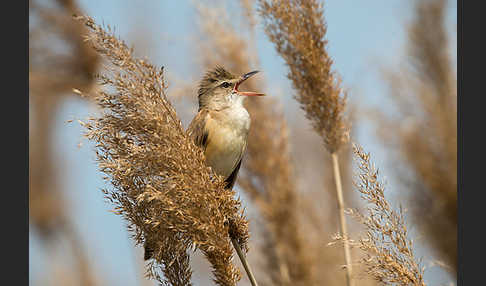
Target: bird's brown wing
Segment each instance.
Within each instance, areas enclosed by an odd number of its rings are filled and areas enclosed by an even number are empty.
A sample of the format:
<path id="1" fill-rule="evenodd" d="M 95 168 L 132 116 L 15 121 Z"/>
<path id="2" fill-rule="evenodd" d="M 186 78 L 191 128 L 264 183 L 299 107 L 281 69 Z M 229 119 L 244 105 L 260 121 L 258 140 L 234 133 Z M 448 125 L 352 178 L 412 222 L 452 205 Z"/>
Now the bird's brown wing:
<path id="1" fill-rule="evenodd" d="M 208 143 L 208 132 L 205 127 L 206 125 L 206 121 L 208 117 L 208 111 L 203 109 L 196 115 L 188 127 L 186 133 L 192 138 L 193 138 L 195 145 L 201 148 L 205 151 Z"/>
<path id="2" fill-rule="evenodd" d="M 228 189 L 232 189 L 236 181 L 237 175 L 239 171 L 241 164 L 242 158 L 246 148 L 246 143 L 245 146 L 242 150 L 240 154 L 239 158 L 232 172 L 229 177 L 225 179 L 226 184 L 225 188 Z"/>

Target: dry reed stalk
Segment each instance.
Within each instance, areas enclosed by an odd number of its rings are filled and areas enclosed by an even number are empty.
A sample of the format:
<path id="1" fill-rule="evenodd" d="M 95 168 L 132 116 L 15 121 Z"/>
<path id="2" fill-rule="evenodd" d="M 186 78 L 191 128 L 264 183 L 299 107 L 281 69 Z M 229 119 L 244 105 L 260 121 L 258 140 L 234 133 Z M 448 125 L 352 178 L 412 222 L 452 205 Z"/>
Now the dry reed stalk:
<path id="1" fill-rule="evenodd" d="M 263 19 L 266 33 L 275 46 L 277 51 L 285 61 L 289 69 L 288 77 L 297 91 L 296 99 L 301 105 L 316 132 L 321 136 L 327 149 L 333 157 L 333 169 L 335 175 L 339 175 L 337 152 L 342 146 L 348 142 L 349 134 L 349 125 L 344 116 L 344 111 L 346 104 L 346 92 L 342 90 L 338 76 L 331 70 L 333 62 L 326 50 L 327 40 L 325 39 L 327 28 L 324 20 L 322 5 L 315 1 L 290 0 L 282 1 L 270 1 L 260 0 L 259 5 L 259 12 Z M 344 213 L 344 206 L 342 190 L 340 182 L 341 178 L 335 176 L 341 233 L 344 237 L 344 248 L 346 269 L 347 285 L 353 285 L 352 274 L 352 266 Z"/>
<path id="2" fill-rule="evenodd" d="M 29 6 L 29 15 L 36 24 L 29 29 L 29 87 L 30 91 L 29 95 L 32 106 L 32 129 L 29 144 L 30 179 L 29 195 L 30 221 L 47 240 L 52 232 L 62 232 L 63 226 L 67 220 L 63 206 L 62 195 L 56 186 L 53 167 L 54 163 L 50 149 L 52 132 L 51 128 L 54 117 L 62 99 L 73 86 L 90 86 L 92 82 L 92 75 L 98 64 L 98 59 L 83 43 L 79 32 L 84 28 L 78 23 L 72 23 L 70 15 L 79 9 L 74 1 L 54 1 L 53 7 L 47 8 L 33 0 Z M 69 53 L 62 55 L 51 47 L 52 38 L 59 39 L 63 46 L 72 48 Z"/>
<path id="3" fill-rule="evenodd" d="M 302 219 L 300 223 L 302 231 L 309 242 L 306 246 L 307 250 L 317 256 L 314 263 L 318 270 L 315 275 L 319 285 L 346 285 L 346 275 L 339 275 L 340 268 L 344 271 L 342 263 L 335 263 L 343 259 L 343 245 L 327 244 L 339 230 L 340 222 L 336 217 L 338 210 L 336 186 L 333 171 L 332 155 L 322 151 L 322 139 L 310 130 L 301 126 L 308 126 L 305 118 L 301 118 L 291 126 L 292 134 L 290 144 L 297 147 L 293 151 L 292 157 L 299 159 L 294 162 L 296 173 L 297 183 L 300 189 L 298 208 Z M 339 168 L 344 200 L 347 207 L 360 209 L 363 205 L 358 195 L 353 192 L 352 175 L 353 164 L 352 163 L 353 155 L 351 143 L 340 148 L 339 155 Z M 379 283 L 364 273 L 364 267 L 354 259 L 353 264 L 353 277 L 358 285 L 378 285 Z M 350 237 L 353 238 L 353 233 L 361 231 L 363 226 L 348 217 L 346 221 Z M 360 123 L 352 106 L 348 106 L 348 119 L 353 125 Z M 359 249 L 350 246 L 351 257 L 358 257 L 363 254 Z"/>
<path id="4" fill-rule="evenodd" d="M 412 241 L 408 238 L 408 234 L 402 209 L 401 206 L 398 212 L 392 209 L 385 197 L 384 192 L 385 191 L 383 183 L 379 180 L 378 171 L 370 161 L 370 155 L 365 153 L 360 146 L 353 144 L 353 150 L 359 171 L 355 174 L 357 178 L 354 182 L 356 189 L 360 192 L 362 199 L 368 203 L 366 216 L 357 211 L 349 210 L 350 214 L 356 218 L 364 225 L 366 232 L 366 236 L 353 243 L 367 254 L 360 262 L 367 266 L 366 272 L 379 282 L 385 285 L 404 285 L 425 286 L 423 279 L 423 269 L 420 268 L 413 254 L 413 246 Z"/>
<path id="5" fill-rule="evenodd" d="M 154 250 L 148 275 L 167 285 L 190 285 L 191 271 L 188 262 L 188 248 L 199 248 L 212 265 L 215 283 L 219 285 L 235 285 L 240 278 L 240 273 L 232 262 L 233 256 L 228 233 L 228 220 L 234 221 L 232 232 L 246 251 L 248 236 L 248 223 L 241 209 L 240 201 L 234 199 L 234 191 L 224 189 L 223 179 L 215 174 L 205 165 L 204 154 L 186 134 L 176 113 L 165 94 L 166 85 L 163 75 L 163 69 L 156 68 L 145 59 L 133 58 L 132 51 L 124 42 L 114 37 L 109 26 L 106 31 L 87 16 L 78 17 L 91 31 L 86 40 L 96 51 L 110 62 L 107 73 L 99 77 L 101 84 L 107 88 L 95 94 L 94 98 L 103 111 L 102 115 L 83 124 L 87 131 L 86 135 L 97 143 L 96 152 L 100 168 L 112 186 L 111 190 L 104 190 L 106 196 L 115 206 L 115 211 L 129 222 L 128 228 L 137 244 L 150 244 Z M 158 272 L 159 268 L 163 272 L 164 278 Z"/>
<path id="6" fill-rule="evenodd" d="M 102 285 L 103 283 L 94 275 L 87 257 L 87 252 L 82 244 L 80 240 L 80 236 L 74 228 L 74 224 L 70 223 L 65 225 L 64 236 L 66 237 L 69 244 L 70 248 L 73 252 L 77 265 L 78 269 L 78 274 L 79 284 L 85 286 L 91 286 Z"/>
<path id="7" fill-rule="evenodd" d="M 58 247 L 58 238 L 64 238 L 68 241 L 76 267 L 77 275 L 72 275 L 72 279 L 83 285 L 96 285 L 100 284 L 86 258 L 86 250 L 80 241 L 80 236 L 74 229 L 62 192 L 59 188 L 56 178 L 54 153 L 52 151 L 52 136 L 56 133 L 53 128 L 55 117 L 63 101 L 70 92 L 73 86 L 80 86 L 88 90 L 93 82 L 93 74 L 99 65 L 99 57 L 88 47 L 84 45 L 81 34 L 84 30 L 84 26 L 71 20 L 71 15 L 79 11 L 76 1 L 59 0 L 46 3 L 35 1 L 29 1 L 29 18 L 33 24 L 29 29 L 29 97 L 31 105 L 31 115 L 29 143 L 29 222 L 39 233 L 44 246 L 50 251 Z M 65 49 L 64 53 L 58 52 Z"/>
<path id="8" fill-rule="evenodd" d="M 234 247 L 247 274 L 249 279 L 252 286 L 258 286 L 254 275 L 251 269 L 248 261 L 246 257 L 246 253 L 242 250 L 238 241 L 230 235 L 231 240 Z"/>
<path id="9" fill-rule="evenodd" d="M 55 161 L 51 150 L 52 142 L 54 116 L 59 105 L 59 100 L 51 96 L 44 96 L 38 94 L 30 98 L 32 109 L 30 113 L 29 156 L 29 222 L 38 232 L 43 240 L 48 240 L 57 234 L 62 232 L 63 227 L 67 220 L 66 211 L 64 208 L 64 199 L 55 179 L 54 162 Z"/>
<path id="10" fill-rule="evenodd" d="M 43 237 L 48 239 L 53 232 L 63 233 L 63 225 L 67 223 L 62 195 L 56 184 L 54 170 L 54 162 L 51 150 L 52 124 L 61 102 L 74 86 L 82 87 L 87 90 L 91 86 L 94 72 L 98 66 L 99 60 L 95 53 L 84 45 L 81 35 L 84 27 L 78 23 L 72 22 L 71 15 L 80 11 L 75 1 L 54 1 L 50 8 L 35 1 L 29 2 L 29 17 L 36 25 L 29 28 L 29 96 L 32 108 L 31 113 L 31 132 L 29 142 L 29 164 L 30 168 L 29 185 L 29 215 L 31 222 L 40 232 Z M 68 49 L 68 53 L 61 54 L 52 47 L 52 39 L 57 39 L 62 47 Z"/>
<path id="11" fill-rule="evenodd" d="M 286 123 L 277 100 L 268 97 L 261 100 L 248 99 L 245 104 L 251 116 L 252 120 L 246 153 L 238 179 L 239 186 L 250 196 L 263 218 L 262 222 L 266 233 L 262 238 L 266 246 L 261 249 L 266 261 L 265 270 L 260 272 L 268 276 L 274 285 L 316 285 L 313 275 L 315 267 L 300 228 L 297 204 L 297 189 L 294 182 L 288 142 L 288 131 Z M 201 46 L 203 65 L 211 67 L 217 64 L 223 64 L 236 73 L 243 73 L 252 69 L 252 53 L 254 46 L 244 37 L 234 29 L 225 10 L 221 9 L 208 8 L 199 4 L 198 9 L 200 15 L 202 32 L 206 37 Z M 262 90 L 263 84 L 255 79 L 251 79 L 244 83 L 248 90 Z M 249 21 L 248 25 L 251 30 L 253 22 Z M 245 3 L 241 4 L 246 7 Z"/>
<path id="12" fill-rule="evenodd" d="M 340 215 L 340 228 L 344 238 L 349 239 L 347 235 L 348 231 L 347 230 L 347 226 L 346 221 L 344 217 L 344 203 L 342 187 L 341 178 L 339 167 L 338 157 L 336 153 L 332 153 L 332 157 L 333 169 L 336 186 L 338 203 Z M 351 253 L 349 247 L 346 247 L 347 241 L 344 248 L 345 260 L 347 263 L 351 263 Z M 348 284 L 352 284 L 350 282 L 352 270 L 351 272 L 351 268 L 348 272 Z M 345 267 L 351 267 L 351 264 L 349 264 Z"/>
<path id="13" fill-rule="evenodd" d="M 446 0 L 428 0 L 415 2 L 413 19 L 408 28 L 409 41 L 407 42 L 408 54 L 406 66 L 397 71 L 387 70 L 383 73 L 389 84 L 389 94 L 400 110 L 391 116 L 383 115 L 377 118 L 381 130 L 380 134 L 407 163 L 407 172 L 399 170 L 399 176 L 404 182 L 404 186 L 413 191 L 412 199 L 415 205 L 414 212 L 419 224 L 423 225 L 432 245 L 452 270 L 457 268 L 457 105 L 456 78 L 448 51 L 449 50 L 445 22 Z M 394 130 L 399 136 L 390 136 L 389 130 Z M 404 178 L 403 173 L 412 173 Z"/>
<path id="14" fill-rule="evenodd" d="M 86 249 L 83 245 L 80 239 L 80 236 L 75 229 L 73 223 L 67 223 L 63 225 L 62 230 L 58 230 L 56 237 L 51 237 L 47 240 L 43 241 L 49 253 L 49 267 L 55 269 L 51 270 L 54 274 L 48 273 L 43 275 L 39 280 L 50 279 L 52 283 L 38 283 L 42 285 L 63 285 L 61 286 L 75 285 L 90 286 L 105 285 L 102 277 L 98 277 L 94 272 L 91 264 L 88 258 Z M 51 259 L 59 251 L 54 251 L 54 248 L 59 248 L 59 238 L 65 239 L 68 245 L 67 248 L 62 250 L 62 257 L 60 258 L 63 264 L 63 270 L 56 270 L 56 259 Z M 67 253 L 73 258 L 75 266 L 69 269 L 69 263 L 65 264 Z M 36 281 L 35 285 L 40 281 Z"/>

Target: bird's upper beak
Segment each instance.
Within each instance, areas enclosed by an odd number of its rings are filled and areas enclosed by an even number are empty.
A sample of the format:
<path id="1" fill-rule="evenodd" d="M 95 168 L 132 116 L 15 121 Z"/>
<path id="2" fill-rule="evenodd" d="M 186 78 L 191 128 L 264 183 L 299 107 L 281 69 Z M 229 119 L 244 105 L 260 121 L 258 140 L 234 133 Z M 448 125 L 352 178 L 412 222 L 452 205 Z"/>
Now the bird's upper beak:
<path id="1" fill-rule="evenodd" d="M 238 82 L 235 84 L 234 89 L 235 92 L 242 96 L 262 96 L 266 95 L 264 93 L 260 93 L 248 91 L 239 91 L 238 89 L 239 85 L 249 78 L 255 74 L 259 72 L 260 71 L 252 71 L 241 76 Z"/>

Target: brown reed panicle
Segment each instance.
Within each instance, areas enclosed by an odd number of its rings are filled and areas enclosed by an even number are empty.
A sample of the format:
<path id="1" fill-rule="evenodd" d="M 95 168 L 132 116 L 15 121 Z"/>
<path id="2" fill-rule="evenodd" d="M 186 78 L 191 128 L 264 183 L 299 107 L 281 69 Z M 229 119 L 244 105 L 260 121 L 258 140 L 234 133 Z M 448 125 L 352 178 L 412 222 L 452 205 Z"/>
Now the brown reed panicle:
<path id="1" fill-rule="evenodd" d="M 377 280 L 385 285 L 417 285 L 424 286 L 423 275 L 423 269 L 420 268 L 413 254 L 413 246 L 412 242 L 408 237 L 408 233 L 403 212 L 401 206 L 397 212 L 392 208 L 386 199 L 384 193 L 385 189 L 383 184 L 379 179 L 379 172 L 370 161 L 370 154 L 364 152 L 361 146 L 353 144 L 353 150 L 358 169 L 354 183 L 356 189 L 360 192 L 362 199 L 368 203 L 366 216 L 357 211 L 349 210 L 350 214 L 357 218 L 364 226 L 366 231 L 366 235 L 353 243 L 367 254 L 360 262 L 367 266 L 366 272 Z"/>
<path id="2" fill-rule="evenodd" d="M 454 275 L 457 267 L 457 94 L 456 89 L 457 81 L 448 52 L 449 48 L 444 20 L 447 2 L 442 0 L 415 1 L 413 21 L 408 28 L 409 35 L 407 65 L 399 70 L 385 70 L 384 75 L 389 84 L 389 94 L 400 110 L 391 117 L 384 114 L 376 118 L 384 141 L 391 145 L 400 157 L 406 160 L 408 172 L 411 176 L 403 177 L 403 170 L 399 170 L 399 178 L 403 179 L 405 188 L 413 190 L 411 198 L 416 206 L 412 210 L 420 225 L 422 225 L 429 240 L 446 264 L 450 266 Z M 398 132 L 399 136 L 390 136 L 389 130 L 394 130 L 393 135 Z"/>
<path id="3" fill-rule="evenodd" d="M 168 285 L 190 285 L 191 271 L 189 267 L 187 253 L 189 248 L 199 248 L 213 267 L 214 280 L 217 285 L 235 285 L 242 275 L 232 263 L 232 249 L 228 234 L 228 220 L 233 219 L 236 229 L 232 230 L 238 237 L 239 242 L 247 249 L 248 225 L 240 206 L 240 201 L 233 198 L 235 192 L 224 189 L 223 179 L 215 174 L 205 164 L 203 153 L 186 134 L 174 109 L 168 100 L 165 92 L 166 86 L 162 69 L 156 68 L 145 59 L 134 58 L 132 52 L 123 41 L 115 38 L 109 26 L 106 31 L 87 16 L 75 17 L 91 30 L 86 39 L 96 51 L 110 62 L 111 66 L 107 68 L 107 74 L 99 76 L 101 84 L 108 88 L 95 94 L 95 100 L 103 111 L 102 115 L 85 123 L 88 138 L 96 142 L 96 152 L 100 168 L 112 186 L 112 190 L 104 190 L 106 196 L 115 206 L 115 211 L 129 222 L 128 228 L 137 244 L 149 243 L 154 246 L 154 258 L 156 262 L 149 265 L 148 275 Z M 157 266 L 165 274 L 163 279 L 157 272 Z"/>
<path id="4" fill-rule="evenodd" d="M 238 184 L 250 197 L 262 216 L 263 227 L 266 234 L 262 238 L 265 245 L 261 250 L 264 255 L 266 266 L 260 273 L 271 280 L 273 285 L 315 285 L 312 274 L 314 265 L 300 228 L 297 204 L 297 189 L 294 181 L 288 141 L 288 128 L 277 100 L 267 96 L 262 100 L 253 100 L 249 98 L 245 103 L 252 120 L 246 153 L 238 179 Z M 224 9 L 209 8 L 199 4 L 198 9 L 200 15 L 202 32 L 206 37 L 201 46 L 203 65 L 209 68 L 221 63 L 235 74 L 241 74 L 252 70 L 251 60 L 252 46 L 248 45 L 248 40 L 234 29 Z M 251 79 L 244 83 L 249 90 L 263 90 L 262 80 Z M 248 28 L 253 29 L 252 22 L 248 22 Z M 258 279 L 260 284 L 264 284 L 262 280 Z"/>
<path id="5" fill-rule="evenodd" d="M 286 0 L 282 1 L 268 0 L 259 0 L 259 12 L 263 20 L 266 33 L 271 41 L 275 44 L 277 51 L 285 61 L 289 69 L 288 76 L 297 92 L 296 97 L 316 131 L 323 139 L 326 147 L 330 153 L 334 153 L 348 141 L 349 127 L 344 115 L 344 111 L 346 104 L 346 93 L 341 87 L 341 81 L 337 74 L 331 70 L 333 61 L 326 51 L 327 42 L 325 38 L 327 30 L 323 15 L 322 5 L 315 0 Z"/>
<path id="6" fill-rule="evenodd" d="M 346 106 L 346 92 L 341 87 L 341 80 L 332 69 L 333 62 L 326 49 L 327 40 L 325 39 L 327 28 L 323 15 L 323 6 L 315 0 L 286 0 L 282 1 L 268 0 L 259 0 L 259 12 L 263 20 L 266 34 L 275 45 L 277 51 L 285 61 L 289 69 L 288 76 L 297 92 L 296 98 L 316 131 L 323 139 L 325 146 L 331 155 L 338 202 L 340 227 L 343 237 L 348 238 L 346 219 L 344 213 L 344 200 L 337 151 L 348 142 L 350 126 L 345 117 L 344 111 Z M 353 285 L 352 274 L 351 252 L 346 238 L 344 244 L 344 254 L 347 284 L 349 286 Z"/>

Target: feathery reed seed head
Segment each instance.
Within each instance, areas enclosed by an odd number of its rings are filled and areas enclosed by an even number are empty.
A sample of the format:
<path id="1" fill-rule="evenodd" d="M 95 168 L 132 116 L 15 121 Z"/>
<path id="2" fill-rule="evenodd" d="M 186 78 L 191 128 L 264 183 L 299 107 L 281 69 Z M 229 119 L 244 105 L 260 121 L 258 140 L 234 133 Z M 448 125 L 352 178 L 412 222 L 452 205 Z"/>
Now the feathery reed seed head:
<path id="1" fill-rule="evenodd" d="M 113 188 L 104 191 L 108 200 L 114 203 L 116 212 L 129 222 L 128 229 L 134 232 L 134 238 L 139 245 L 148 242 L 154 246 L 154 258 L 164 273 L 165 282 L 174 285 L 189 285 L 191 272 L 188 265 L 187 249 L 196 247 L 202 250 L 212 265 L 216 283 L 220 285 L 235 285 L 241 275 L 232 262 L 232 250 L 228 235 L 228 220 L 232 219 L 236 224 L 236 235 L 244 246 L 248 241 L 248 225 L 238 200 L 234 199 L 234 191 L 224 189 L 224 181 L 205 165 L 204 154 L 185 133 L 175 111 L 165 93 L 166 85 L 162 69 L 158 69 L 144 59 L 136 59 L 125 43 L 112 35 L 110 27 L 107 32 L 87 16 L 75 17 L 92 30 L 86 39 L 98 53 L 110 62 L 108 73 L 99 76 L 100 83 L 108 88 L 95 94 L 95 100 L 103 111 L 102 115 L 85 123 L 88 138 L 96 142 L 96 153 L 100 168 Z M 161 281 L 162 277 L 152 267 L 149 275 Z"/>
<path id="2" fill-rule="evenodd" d="M 423 269 L 420 268 L 414 257 L 412 241 L 408 237 L 408 233 L 402 209 L 400 208 L 398 212 L 392 209 L 385 197 L 383 184 L 379 180 L 378 171 L 373 165 L 370 160 L 370 155 L 365 153 L 361 147 L 353 144 L 353 150 L 359 171 L 356 175 L 355 187 L 360 193 L 362 198 L 369 204 L 367 207 L 367 215 L 363 215 L 356 211 L 350 210 L 350 213 L 362 223 L 366 229 L 366 236 L 361 238 L 355 244 L 367 254 L 361 261 L 366 267 L 366 272 L 380 282 L 386 284 L 391 284 L 424 286 L 423 275 Z"/>
<path id="3" fill-rule="evenodd" d="M 327 42 L 325 38 L 327 29 L 323 16 L 323 7 L 315 0 L 286 0 L 282 1 L 268 0 L 260 0 L 259 5 L 259 12 L 263 19 L 266 33 L 271 41 L 275 44 L 277 51 L 285 61 L 289 69 L 288 76 L 297 92 L 296 98 L 300 103 L 312 125 L 318 134 L 323 137 L 326 148 L 332 153 L 336 152 L 342 145 L 348 142 L 349 132 L 349 125 L 344 116 L 344 111 L 346 104 L 346 93 L 341 87 L 341 81 L 335 72 L 331 71 L 333 62 L 326 49 Z"/>

